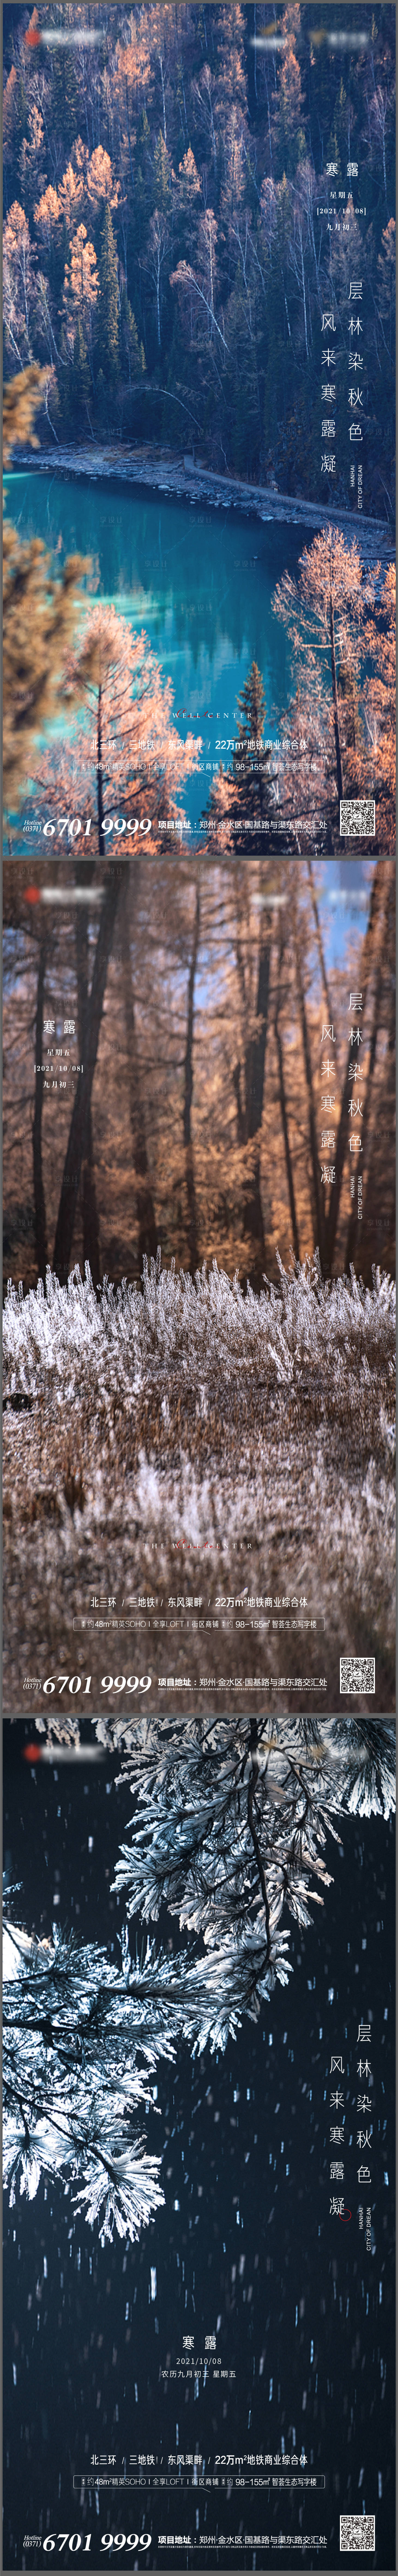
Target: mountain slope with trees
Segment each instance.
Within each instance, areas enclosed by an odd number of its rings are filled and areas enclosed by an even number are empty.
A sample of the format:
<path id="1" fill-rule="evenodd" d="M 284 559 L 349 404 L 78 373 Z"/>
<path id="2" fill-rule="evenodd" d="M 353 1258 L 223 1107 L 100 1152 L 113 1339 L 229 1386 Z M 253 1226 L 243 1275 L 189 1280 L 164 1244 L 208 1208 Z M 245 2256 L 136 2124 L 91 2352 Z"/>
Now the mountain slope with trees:
<path id="1" fill-rule="evenodd" d="M 172 446 L 194 443 L 219 470 L 248 474 L 259 482 L 276 473 L 284 490 L 315 497 L 331 487 L 321 483 L 322 318 L 332 299 L 337 313 L 339 432 L 333 488 L 337 504 L 351 504 L 346 305 L 350 274 L 361 272 L 367 326 L 363 381 L 366 416 L 366 508 L 391 520 L 394 490 L 394 12 L 388 4 L 375 6 L 368 41 L 359 49 L 353 15 L 353 49 L 339 53 L 315 25 L 313 9 L 293 0 L 275 16 L 275 49 L 266 6 L 154 5 L 96 11 L 96 43 L 88 48 L 73 4 L 60 15 L 71 31 L 70 48 L 50 45 L 60 12 L 6 12 L 4 44 L 4 296 L 6 373 L 13 374 L 37 357 L 46 371 L 46 436 L 51 440 L 102 437 L 165 439 Z M 359 177 L 349 181 L 353 157 Z"/>

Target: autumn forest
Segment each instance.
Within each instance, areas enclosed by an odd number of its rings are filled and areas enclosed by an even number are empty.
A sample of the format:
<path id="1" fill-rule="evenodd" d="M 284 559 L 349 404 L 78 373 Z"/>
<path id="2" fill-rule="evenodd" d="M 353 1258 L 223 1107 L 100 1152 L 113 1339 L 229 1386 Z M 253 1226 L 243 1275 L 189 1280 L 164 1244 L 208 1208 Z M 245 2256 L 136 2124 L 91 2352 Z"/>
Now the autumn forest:
<path id="1" fill-rule="evenodd" d="M 4 1524 L 8 1642 L 6 1648 L 5 1706 L 20 1707 L 24 1676 L 33 1674 L 30 1707 L 41 1707 L 44 1673 L 75 1674 L 74 1689 L 84 1686 L 88 1656 L 94 1694 L 108 1662 L 111 1639 L 87 1620 L 92 1592 L 134 1596 L 131 1631 L 111 1636 L 118 1669 L 125 1652 L 159 1684 L 171 1662 L 191 1705 L 207 1705 L 208 1688 L 229 1695 L 250 1687 L 257 1705 L 334 1707 L 343 1652 L 377 1657 L 377 1706 L 392 1708 L 394 1681 L 394 864 L 353 864 L 354 896 L 343 882 L 344 862 L 39 862 L 30 887 L 26 867 L 5 865 L 5 1278 Z M 219 1614 L 220 1543 L 225 1591 L 278 1596 L 278 1619 L 261 1638 L 241 1597 L 224 1630 Z M 206 1637 L 191 1627 L 192 1543 L 199 1566 L 206 1546 Z M 153 1578 L 172 1600 L 173 1636 L 168 1634 Z M 286 1621 L 286 1595 L 298 1597 Z"/>
<path id="2" fill-rule="evenodd" d="M 340 320 L 336 353 L 340 390 L 348 395 L 348 351 L 342 316 L 350 273 L 360 267 L 366 311 L 366 508 L 391 521 L 394 486 L 394 269 L 395 247 L 394 10 L 377 5 L 361 52 L 352 8 L 353 49 L 334 51 L 315 8 L 293 1 L 273 14 L 275 46 L 267 6 L 155 5 L 149 7 L 84 9 L 67 6 L 4 11 L 5 363 L 8 376 L 37 358 L 46 371 L 42 434 L 51 441 L 96 435 L 166 440 L 173 448 L 193 444 L 215 466 L 261 479 L 276 474 L 284 491 L 321 495 L 321 308 L 332 299 Z M 350 504 L 349 412 L 342 404 L 334 496 Z M 330 226 L 331 190 L 344 211 L 345 228 Z M 353 209 L 365 199 L 366 226 Z M 359 174 L 349 186 L 348 165 Z"/>
<path id="3" fill-rule="evenodd" d="M 12 463 L 35 442 L 65 468 L 81 449 L 94 463 L 109 440 L 114 461 L 159 456 L 220 474 L 227 498 L 237 477 L 280 496 L 281 518 L 294 497 L 325 503 L 325 522 L 304 546 L 296 578 L 284 569 L 272 597 L 272 615 L 285 630 L 291 675 L 287 706 L 269 707 L 254 655 L 237 706 L 234 760 L 203 787 L 203 850 L 242 850 L 249 829 L 251 853 L 338 850 L 342 831 L 354 832 L 356 852 L 392 853 L 395 843 L 395 578 L 393 528 L 395 169 L 393 11 L 377 6 L 359 45 L 355 16 L 339 50 L 315 10 L 294 0 L 269 23 L 266 7 L 157 5 L 80 11 L 70 6 L 5 11 L 4 172 L 4 310 L 6 454 Z M 5 518 L 5 806 L 11 821 L 28 783 L 34 829 L 44 801 L 47 821 L 71 803 L 71 779 L 79 772 L 79 813 L 99 857 L 105 856 L 116 790 L 101 777 L 105 700 L 128 729 L 130 762 L 116 760 L 121 826 L 128 830 L 131 802 L 151 826 L 151 848 L 160 848 L 159 819 L 174 821 L 189 768 L 202 766 L 202 744 L 171 738 L 172 692 L 147 650 L 114 611 L 97 608 L 83 631 L 82 575 L 90 587 L 90 562 L 55 567 L 34 540 L 28 550 Z M 339 430 L 336 448 L 322 452 L 328 384 L 322 384 L 324 311 L 332 308 Z M 346 336 L 351 281 L 359 272 L 365 347 Z M 366 428 L 363 537 L 350 442 Z M 142 723 L 155 742 L 170 737 L 167 763 L 136 757 Z M 69 723 L 62 747 L 47 728 L 68 701 Z M 87 746 L 94 724 L 97 735 L 96 789 L 89 785 Z M 293 756 L 272 757 L 274 714 Z"/>
<path id="4" fill-rule="evenodd" d="M 140 1278 L 144 1256 L 175 1260 L 195 1277 L 198 1265 L 212 1260 L 261 1289 L 264 1273 L 278 1280 L 277 1255 L 300 1262 L 318 1252 L 323 1277 L 357 1268 L 370 1283 L 374 1262 L 394 1271 L 394 863 L 372 863 L 353 924 L 348 914 L 335 963 L 329 959 L 333 905 L 339 902 L 339 863 L 233 861 L 193 864 L 183 860 L 103 867 L 76 860 L 64 907 L 61 894 L 62 861 L 52 868 L 52 901 L 46 902 L 46 865 L 35 869 L 36 901 L 26 899 L 26 872 L 9 863 L 4 870 L 5 962 L 5 1275 L 32 1287 L 50 1264 L 62 1283 L 76 1260 L 89 1262 L 92 1280 Z M 361 1041 L 351 1042 L 349 982 L 356 973 L 362 997 Z M 334 1029 L 327 1073 L 323 1024 Z"/>

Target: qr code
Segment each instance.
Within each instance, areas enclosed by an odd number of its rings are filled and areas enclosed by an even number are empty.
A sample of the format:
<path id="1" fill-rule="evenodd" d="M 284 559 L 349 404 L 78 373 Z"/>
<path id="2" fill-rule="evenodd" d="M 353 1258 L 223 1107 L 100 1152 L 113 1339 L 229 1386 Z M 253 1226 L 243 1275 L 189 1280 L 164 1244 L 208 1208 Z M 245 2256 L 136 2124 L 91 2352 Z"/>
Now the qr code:
<path id="1" fill-rule="evenodd" d="M 348 2514 L 340 2516 L 340 2552 L 354 2552 L 372 2553 L 375 2549 L 375 2516 L 371 2514 L 367 2515 Z"/>
<path id="2" fill-rule="evenodd" d="M 340 836 L 365 837 L 375 837 L 375 801 L 367 799 L 348 799 L 340 801 Z"/>
<path id="3" fill-rule="evenodd" d="M 375 1693 L 375 1657 L 366 1657 L 344 1656 L 340 1660 L 340 1694 L 348 1695 L 357 1694 L 370 1695 Z"/>

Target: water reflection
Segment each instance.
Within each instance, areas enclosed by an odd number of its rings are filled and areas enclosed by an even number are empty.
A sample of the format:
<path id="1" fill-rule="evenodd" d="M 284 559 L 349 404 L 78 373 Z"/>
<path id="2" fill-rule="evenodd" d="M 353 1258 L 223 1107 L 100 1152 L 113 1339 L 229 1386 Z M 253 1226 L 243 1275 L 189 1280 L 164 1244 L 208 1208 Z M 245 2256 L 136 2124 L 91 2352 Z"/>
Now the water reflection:
<path id="1" fill-rule="evenodd" d="M 108 485 L 68 482 L 55 475 L 50 484 L 33 473 L 12 475 L 12 516 L 26 539 L 39 534 L 61 565 L 67 553 L 90 553 L 92 570 L 85 583 L 87 594 L 110 600 L 128 617 L 134 629 L 144 626 L 165 675 L 173 679 L 177 702 L 188 709 L 181 730 L 187 732 L 192 714 L 199 721 L 205 710 L 230 738 L 235 732 L 237 696 L 254 657 L 264 677 L 268 732 L 273 739 L 293 685 L 292 660 L 287 638 L 271 607 L 272 592 L 285 567 L 295 574 L 307 531 L 270 524 L 265 527 L 239 519 L 238 513 L 220 515 L 165 498 L 159 508 L 159 495 Z M 206 799 L 208 783 L 192 779 L 185 803 L 191 824 L 196 824 Z"/>

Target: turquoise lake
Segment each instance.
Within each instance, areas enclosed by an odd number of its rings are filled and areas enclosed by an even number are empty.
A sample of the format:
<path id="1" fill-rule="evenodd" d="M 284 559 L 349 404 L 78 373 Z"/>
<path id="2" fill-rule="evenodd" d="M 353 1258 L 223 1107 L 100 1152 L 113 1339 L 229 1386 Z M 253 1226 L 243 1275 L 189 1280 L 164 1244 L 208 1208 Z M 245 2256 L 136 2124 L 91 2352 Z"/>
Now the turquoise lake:
<path id="1" fill-rule="evenodd" d="M 212 751 L 218 735 L 227 740 L 236 731 L 236 701 L 254 657 L 262 673 L 265 691 L 267 734 L 272 740 L 279 731 L 295 684 L 289 644 L 271 606 L 275 586 L 285 568 L 294 574 L 304 545 L 310 541 L 310 531 L 244 519 L 232 508 L 226 512 L 174 500 L 139 488 L 70 479 L 54 475 L 14 472 L 8 482 L 8 514 L 24 539 L 40 536 L 60 567 L 65 556 L 78 551 L 91 557 L 92 571 L 85 585 L 89 596 L 111 601 L 137 632 L 144 627 L 165 676 L 172 681 L 181 737 L 207 712 Z M 206 803 L 210 781 L 193 776 L 184 789 L 184 807 L 194 828 Z M 229 760 L 226 752 L 214 756 L 214 768 Z"/>

